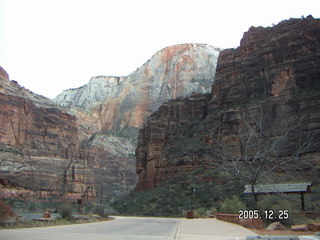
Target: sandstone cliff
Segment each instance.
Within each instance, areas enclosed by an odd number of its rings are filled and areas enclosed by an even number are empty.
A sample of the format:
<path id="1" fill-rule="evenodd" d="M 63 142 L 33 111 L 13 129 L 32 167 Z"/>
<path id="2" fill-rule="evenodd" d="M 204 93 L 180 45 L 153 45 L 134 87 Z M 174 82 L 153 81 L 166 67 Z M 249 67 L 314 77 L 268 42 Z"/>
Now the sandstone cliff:
<path id="1" fill-rule="evenodd" d="M 241 102 L 264 97 L 268 97 L 291 96 L 297 89 L 307 90 L 319 86 L 319 44 L 320 38 L 319 21 L 309 17 L 308 19 L 298 20 L 289 20 L 281 22 L 277 26 L 265 28 L 261 27 L 252 27 L 244 35 L 239 48 L 226 50 L 220 53 L 216 79 L 218 80 L 212 85 L 212 99 L 216 104 L 221 105 L 229 104 L 235 101 Z"/>
<path id="2" fill-rule="evenodd" d="M 185 176 L 199 168 L 210 168 L 219 165 L 216 146 L 222 146 L 230 150 L 228 154 L 241 158 L 244 154 L 244 150 L 239 147 L 239 128 L 247 122 L 252 125 L 258 124 L 255 120 L 249 117 L 263 109 L 270 124 L 283 122 L 298 115 L 301 120 L 298 132 L 306 133 L 312 135 L 316 141 L 320 140 L 320 46 L 320 20 L 309 17 L 305 19 L 292 19 L 284 21 L 273 27 L 264 28 L 260 27 L 252 27 L 244 35 L 240 46 L 236 49 L 228 49 L 221 52 L 219 56 L 215 80 L 212 87 L 211 95 L 196 95 L 188 98 L 166 102 L 156 112 L 151 115 L 146 124 L 140 131 L 136 152 L 137 170 L 139 181 L 136 187 L 137 191 L 151 189 L 175 179 L 185 184 L 192 184 Z M 317 147 L 313 147 L 301 156 L 302 163 L 307 162 L 314 166 L 320 164 L 320 154 Z M 283 158 L 290 155 L 291 148 L 281 152 L 278 157 Z M 214 181 L 215 175 L 203 176 L 203 181 Z M 295 140 L 297 133 L 290 135 L 289 141 Z M 312 170 L 309 164 L 305 170 Z"/>
<path id="3" fill-rule="evenodd" d="M 22 87 L 15 81 L 10 81 L 7 73 L 1 67 L 0 76 L 0 119 L 1 123 L 0 138 L 0 164 L 1 178 L 4 183 L 8 181 L 12 184 L 4 184 L 0 185 L 3 198 L 18 194 L 32 194 L 36 192 L 40 195 L 49 197 L 64 195 L 68 198 L 76 199 L 86 197 L 93 197 L 97 194 L 99 200 L 109 201 L 130 190 L 136 185 L 135 163 L 134 154 L 138 129 L 142 125 L 144 120 L 166 100 L 173 98 L 190 95 L 194 92 L 209 92 L 214 78 L 217 57 L 219 50 L 211 46 L 203 44 L 183 44 L 166 48 L 158 52 L 144 65 L 128 76 L 124 77 L 107 77 L 103 76 L 93 77 L 86 85 L 76 89 L 70 89 L 63 92 L 53 101 L 33 93 Z M 12 188 L 13 184 L 17 187 Z"/>
<path id="4" fill-rule="evenodd" d="M 57 106 L 53 101 L 24 89 L 15 81 L 10 81 L 7 73 L 1 67 L 0 72 L 0 169 L 1 180 L 10 181 L 19 187 L 19 191 L 16 189 L 12 191 L 3 184 L 0 189 L 2 197 L 6 198 L 20 193 L 32 195 L 34 193 L 39 196 L 43 196 L 49 198 L 56 195 L 70 199 L 77 199 L 85 197 L 91 198 L 95 196 L 93 173 L 88 166 L 87 160 L 81 154 L 79 145 L 78 132 L 75 116 L 69 114 Z"/>
<path id="5" fill-rule="evenodd" d="M 204 44 L 182 44 L 168 47 L 158 52 L 147 62 L 141 67 L 128 76 L 122 77 L 107 77 L 103 76 L 93 77 L 89 83 L 79 88 L 66 90 L 56 97 L 54 101 L 62 106 L 69 106 L 81 108 L 92 113 L 94 119 L 91 125 L 96 125 L 100 131 L 108 129 L 117 130 L 129 127 L 141 127 L 145 119 L 161 105 L 164 101 L 183 96 L 187 96 L 194 92 L 201 93 L 209 93 L 214 77 L 217 58 L 220 49 Z"/>
<path id="6" fill-rule="evenodd" d="M 135 172 L 135 152 L 138 130 L 143 124 L 146 118 L 153 112 L 165 101 L 190 95 L 194 92 L 201 93 L 209 93 L 214 78 L 217 58 L 220 49 L 204 44 L 182 44 L 165 48 L 158 52 L 141 67 L 128 76 L 122 77 L 114 77 L 100 76 L 94 77 L 85 85 L 79 88 L 66 90 L 56 97 L 54 101 L 61 106 L 68 108 L 71 113 L 76 115 L 82 147 L 89 157 L 89 164 L 93 169 L 98 188 L 98 194 L 104 195 L 99 197 L 111 199 L 122 193 L 126 193 L 135 186 L 137 179 Z"/>

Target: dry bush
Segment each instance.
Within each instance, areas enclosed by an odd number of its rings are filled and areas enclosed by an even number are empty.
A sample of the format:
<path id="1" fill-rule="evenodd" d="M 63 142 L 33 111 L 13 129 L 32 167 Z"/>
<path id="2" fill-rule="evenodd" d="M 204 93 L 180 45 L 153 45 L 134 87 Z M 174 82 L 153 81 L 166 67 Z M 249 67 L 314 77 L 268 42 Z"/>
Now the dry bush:
<path id="1" fill-rule="evenodd" d="M 0 220 L 4 220 L 16 217 L 16 215 L 10 206 L 9 206 L 2 200 L 0 200 Z"/>

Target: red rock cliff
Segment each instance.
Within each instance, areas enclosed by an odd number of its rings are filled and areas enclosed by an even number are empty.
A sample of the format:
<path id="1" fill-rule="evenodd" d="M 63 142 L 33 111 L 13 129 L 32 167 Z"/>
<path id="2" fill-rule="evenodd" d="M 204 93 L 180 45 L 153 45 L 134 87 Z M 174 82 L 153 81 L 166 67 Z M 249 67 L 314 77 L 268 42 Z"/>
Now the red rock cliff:
<path id="1" fill-rule="evenodd" d="M 146 63 L 128 76 L 121 77 L 99 76 L 91 78 L 88 84 L 78 88 L 66 90 L 56 97 L 55 101 L 61 106 L 70 107 L 71 112 L 76 115 L 80 131 L 80 138 L 89 153 L 90 165 L 95 173 L 95 178 L 98 185 L 104 191 L 99 191 L 108 197 L 127 192 L 135 186 L 137 179 L 135 172 L 135 164 L 134 153 L 138 131 L 148 116 L 157 109 L 164 101 L 174 98 L 190 95 L 194 92 L 203 93 L 209 93 L 214 77 L 217 57 L 220 49 L 204 44 L 181 44 L 162 49 L 151 57 Z"/>
<path id="2" fill-rule="evenodd" d="M 9 80 L 8 76 L 1 67 L 0 78 L 0 164 L 1 179 L 6 179 L 27 190 L 23 192 L 36 192 L 38 195 L 47 197 L 59 195 L 69 199 L 76 199 L 86 197 L 91 198 L 95 196 L 95 191 L 92 171 L 87 166 L 87 160 L 81 154 L 79 146 L 78 132 L 75 116 L 69 114 L 61 109 L 50 100 L 35 94 L 19 86 L 17 82 Z M 10 197 L 14 193 L 9 190 L 4 188 L 0 188 L 2 198 Z"/>
<path id="3" fill-rule="evenodd" d="M 215 81 L 212 87 L 212 101 L 219 105 L 226 105 L 239 102 L 272 96 L 276 97 L 280 96 L 284 97 L 292 95 L 297 89 L 310 89 L 317 85 L 320 74 L 318 70 L 320 66 L 319 58 L 320 54 L 319 44 L 320 40 L 320 36 L 319 19 L 314 19 L 310 16 L 306 19 L 293 19 L 284 21 L 273 27 L 252 27 L 244 35 L 239 48 L 224 50 L 219 56 Z"/>
<path id="4" fill-rule="evenodd" d="M 240 156 L 239 141 L 237 134 L 239 126 L 251 115 L 258 112 L 260 107 L 268 111 L 268 118 L 271 122 L 282 122 L 287 119 L 293 118 L 298 114 L 304 120 L 299 131 L 311 133 L 319 139 L 320 126 L 320 20 L 309 17 L 305 19 L 291 19 L 280 23 L 272 28 L 253 27 L 245 34 L 238 49 L 229 49 L 222 51 L 219 56 L 215 79 L 210 97 L 200 96 L 166 102 L 158 111 L 151 115 L 147 123 L 140 131 L 138 145 L 136 150 L 137 172 L 139 176 L 139 181 L 136 187 L 137 191 L 151 189 L 167 182 L 200 167 L 204 168 L 212 166 L 213 162 L 217 160 L 210 150 L 217 144 L 229 147 L 230 153 L 236 156 Z M 301 161 L 311 161 L 316 164 L 320 165 L 320 154 L 318 149 L 314 148 Z M 289 155 L 291 149 L 287 149 L 281 156 Z M 181 176 L 179 181 L 188 181 Z"/>

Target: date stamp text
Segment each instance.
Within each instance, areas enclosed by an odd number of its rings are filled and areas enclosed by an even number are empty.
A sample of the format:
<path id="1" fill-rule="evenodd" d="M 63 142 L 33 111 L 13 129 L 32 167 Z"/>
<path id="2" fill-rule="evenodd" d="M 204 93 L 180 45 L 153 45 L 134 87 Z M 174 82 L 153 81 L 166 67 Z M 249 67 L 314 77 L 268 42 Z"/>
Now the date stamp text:
<path id="1" fill-rule="evenodd" d="M 262 219 L 260 218 L 271 220 L 285 220 L 289 218 L 289 210 L 281 210 L 277 211 L 271 210 L 266 210 L 261 212 L 257 210 L 240 210 L 239 213 L 239 219 Z"/>

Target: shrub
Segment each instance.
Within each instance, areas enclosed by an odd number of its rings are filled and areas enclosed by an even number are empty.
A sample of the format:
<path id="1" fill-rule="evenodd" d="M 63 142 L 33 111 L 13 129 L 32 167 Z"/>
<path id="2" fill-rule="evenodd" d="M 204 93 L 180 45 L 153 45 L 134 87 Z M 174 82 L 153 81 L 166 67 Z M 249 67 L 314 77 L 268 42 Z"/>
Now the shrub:
<path id="1" fill-rule="evenodd" d="M 263 220 L 267 223 L 273 222 L 275 220 L 274 219 L 278 219 L 282 224 L 289 225 L 293 224 L 294 220 L 293 219 L 293 214 L 294 210 L 299 211 L 299 206 L 298 202 L 294 201 L 293 196 L 292 196 L 290 200 L 285 198 L 286 197 L 278 196 L 274 196 L 274 197 L 266 195 L 262 199 L 258 201 L 258 208 L 261 214 L 262 217 L 263 215 Z M 279 219 L 279 215 L 280 211 L 285 211 L 283 210 L 288 210 L 289 215 L 289 219 Z M 270 210 L 274 213 L 272 217 L 275 218 L 273 219 L 266 219 L 265 216 L 264 212 Z"/>
<path id="2" fill-rule="evenodd" d="M 194 211 L 194 216 L 197 217 L 201 218 L 202 217 L 215 217 L 216 213 L 217 213 L 217 209 L 214 207 L 210 207 L 212 208 L 199 208 Z"/>
<path id="3" fill-rule="evenodd" d="M 38 205 L 40 205 L 39 203 L 37 206 L 36 202 L 30 201 L 26 201 L 26 206 L 27 212 L 36 212 Z"/>
<path id="4" fill-rule="evenodd" d="M 171 185 L 169 186 L 160 186 L 154 189 L 142 192 L 132 192 L 129 196 L 125 196 L 114 203 L 112 205 L 119 214 L 132 215 L 154 216 L 169 217 L 179 217 L 183 216 L 183 209 L 189 209 L 190 205 L 190 196 L 185 195 L 189 192 L 187 186 L 177 185 Z"/>
<path id="5" fill-rule="evenodd" d="M 93 210 L 94 214 L 96 214 L 104 218 L 107 218 L 108 216 L 107 210 L 105 206 L 103 205 L 105 204 L 98 204 L 100 205 L 96 205 Z"/>
<path id="6" fill-rule="evenodd" d="M 210 207 L 212 208 L 209 208 L 208 212 L 210 216 L 211 216 L 215 217 L 218 211 L 217 210 L 215 207 Z"/>
<path id="7" fill-rule="evenodd" d="M 11 207 L 7 205 L 4 201 L 0 200 L 0 220 L 8 219 L 12 218 L 16 216 L 14 212 Z"/>
<path id="8" fill-rule="evenodd" d="M 221 211 L 224 213 L 235 214 L 239 213 L 239 210 L 243 210 L 246 209 L 245 203 L 241 201 L 239 197 L 235 195 L 230 199 L 226 199 L 223 203 L 221 207 Z"/>
<path id="9" fill-rule="evenodd" d="M 305 196 L 306 202 L 309 204 L 306 204 L 306 210 L 311 211 L 315 211 L 319 212 L 320 210 L 320 186 L 318 183 L 316 186 L 316 184 L 312 186 L 312 193 L 310 194 L 306 194 Z M 320 169 L 318 169 L 319 174 L 320 173 Z"/>
<path id="10" fill-rule="evenodd" d="M 198 168 L 191 172 L 177 173 L 176 177 L 164 182 L 166 185 L 159 186 L 151 190 L 139 192 L 134 192 L 129 195 L 121 197 L 117 201 L 112 203 L 111 205 L 116 210 L 118 214 L 127 215 L 162 216 L 160 217 L 179 217 L 186 216 L 186 212 L 182 210 L 190 210 L 191 200 L 191 194 L 190 196 L 191 187 L 186 183 L 193 182 L 192 186 L 197 189 L 193 196 L 193 209 L 201 209 L 199 214 L 203 214 L 202 209 L 211 210 L 213 216 L 214 216 L 217 208 L 220 212 L 220 206 L 225 199 L 230 198 L 234 195 L 240 195 L 243 190 L 243 184 L 236 181 L 230 180 L 231 176 L 224 174 L 223 169 L 210 169 Z M 220 184 L 209 182 L 213 179 L 222 183 Z M 204 182 L 204 179 L 208 179 L 208 182 Z M 216 209 L 210 209 L 214 206 Z"/>
<path id="11" fill-rule="evenodd" d="M 61 217 L 62 218 L 67 219 L 71 219 L 73 218 L 72 211 L 72 207 L 68 205 L 60 205 L 57 210 L 59 214 Z"/>

